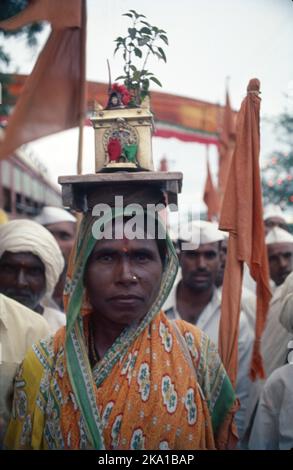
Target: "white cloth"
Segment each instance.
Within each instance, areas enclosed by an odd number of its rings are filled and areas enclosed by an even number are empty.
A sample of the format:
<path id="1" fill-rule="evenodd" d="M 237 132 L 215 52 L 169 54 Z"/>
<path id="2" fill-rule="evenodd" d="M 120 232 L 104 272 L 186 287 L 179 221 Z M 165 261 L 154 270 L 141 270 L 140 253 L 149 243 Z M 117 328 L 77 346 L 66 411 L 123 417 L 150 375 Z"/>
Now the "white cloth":
<path id="1" fill-rule="evenodd" d="M 45 319 L 40 315 L 34 312 L 10 298 L 0 294 L 0 448 L 10 415 L 10 405 L 13 388 L 13 382 L 16 371 L 23 359 L 28 349 L 37 341 L 48 336 L 50 332 L 49 326 Z"/>
<path id="2" fill-rule="evenodd" d="M 226 238 L 223 233 L 218 229 L 216 224 L 206 221 L 201 220 L 197 220 L 182 226 L 180 232 L 179 236 L 180 240 L 188 243 L 189 245 L 188 249 L 197 249 L 200 245 L 204 244 L 213 243 L 224 240 Z"/>
<path id="3" fill-rule="evenodd" d="M 249 391 L 250 382 L 248 377 L 252 353 L 253 337 L 252 331 L 248 323 L 246 316 L 241 311 L 240 318 L 238 348 L 238 369 L 236 389 L 236 394 L 240 401 L 241 405 L 236 415 L 235 420 L 240 437 L 243 435 L 245 413 Z M 221 298 L 217 289 L 215 288 L 213 296 L 209 303 L 201 313 L 196 324 L 196 326 L 206 333 L 215 344 L 218 345 L 218 337 L 221 308 Z M 172 319 L 181 318 L 177 308 L 177 303 L 176 296 L 178 284 L 174 283 L 173 287 L 168 298 L 162 308 L 168 317 Z"/>
<path id="4" fill-rule="evenodd" d="M 286 359 L 288 351 L 288 343 L 293 337 L 292 333 L 290 333 L 284 328 L 280 322 L 280 314 L 281 312 L 283 285 L 282 285 L 277 288 L 271 301 L 265 327 L 261 340 L 261 354 L 262 354 L 265 371 L 267 377 L 277 368 L 282 366 L 286 363 Z"/>
<path id="5" fill-rule="evenodd" d="M 249 442 L 249 448 L 257 450 L 289 450 L 293 448 L 293 364 L 288 364 L 275 370 L 268 379 L 262 391 Z"/>
<path id="6" fill-rule="evenodd" d="M 45 266 L 46 288 L 46 295 L 52 294 L 62 272 L 64 265 L 64 260 L 61 251 L 55 239 L 49 231 L 41 225 L 33 221 L 25 219 L 17 219 L 0 226 L 0 258 L 6 250 L 14 253 L 25 252 L 29 252 L 39 257 Z"/>
<path id="7" fill-rule="evenodd" d="M 293 334 L 293 271 L 286 279 L 283 285 L 282 294 L 282 301 L 280 317 L 280 323 L 288 332 Z"/>
<path id="8" fill-rule="evenodd" d="M 293 336 L 282 326 L 279 320 L 282 298 L 282 293 L 283 285 L 277 287 L 271 300 L 264 331 L 261 340 L 261 351 L 265 373 L 267 378 L 277 368 L 283 366 L 286 362 L 288 350 L 288 343 Z M 250 394 L 245 419 L 245 428 L 246 436 L 244 446 L 246 446 L 246 442 L 249 436 L 254 417 L 255 410 L 262 390 L 266 380 L 259 379 L 251 383 L 250 388 Z"/>
<path id="9" fill-rule="evenodd" d="M 55 334 L 57 330 L 66 324 L 66 315 L 62 312 L 56 309 L 49 307 L 45 306 L 44 308 L 43 317 L 47 322 L 49 325 L 51 334 Z"/>
<path id="10" fill-rule="evenodd" d="M 35 221 L 42 225 L 48 225 L 57 223 L 62 222 L 76 222 L 76 219 L 71 213 L 64 209 L 60 207 L 49 206 L 45 206 L 37 217 L 35 217 Z"/>
<path id="11" fill-rule="evenodd" d="M 279 227 L 275 227 L 270 230 L 265 239 L 266 246 L 267 245 L 278 243 L 293 243 L 293 235 L 292 235 L 287 231 Z"/>

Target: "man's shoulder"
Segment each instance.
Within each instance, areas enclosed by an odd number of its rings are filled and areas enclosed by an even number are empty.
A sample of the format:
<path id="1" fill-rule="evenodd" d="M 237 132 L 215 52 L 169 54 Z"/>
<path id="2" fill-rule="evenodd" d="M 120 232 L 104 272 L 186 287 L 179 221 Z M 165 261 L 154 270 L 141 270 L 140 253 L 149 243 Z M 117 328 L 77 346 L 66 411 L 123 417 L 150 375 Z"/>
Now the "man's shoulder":
<path id="1" fill-rule="evenodd" d="M 36 330 L 36 332 L 40 330 L 40 331 L 45 333 L 49 333 L 49 329 L 48 324 L 42 316 L 26 307 L 16 301 L 1 294 L 0 295 L 0 314 L 3 319 L 6 326 L 10 326 L 14 329 L 19 328 L 24 332 L 32 328 Z"/>

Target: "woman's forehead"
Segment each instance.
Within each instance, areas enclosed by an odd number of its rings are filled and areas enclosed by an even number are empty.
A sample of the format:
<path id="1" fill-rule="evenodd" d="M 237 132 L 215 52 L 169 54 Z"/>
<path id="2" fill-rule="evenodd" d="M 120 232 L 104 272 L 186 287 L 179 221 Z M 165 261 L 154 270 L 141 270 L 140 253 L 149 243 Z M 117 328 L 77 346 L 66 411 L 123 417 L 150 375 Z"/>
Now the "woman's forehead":
<path id="1" fill-rule="evenodd" d="M 93 251 L 98 251 L 104 249 L 108 249 L 120 251 L 124 252 L 128 251 L 137 250 L 142 248 L 151 250 L 158 251 L 156 240 L 150 239 L 149 240 L 145 234 L 143 239 L 134 239 L 132 240 L 124 236 L 122 239 L 105 239 L 97 240 Z"/>

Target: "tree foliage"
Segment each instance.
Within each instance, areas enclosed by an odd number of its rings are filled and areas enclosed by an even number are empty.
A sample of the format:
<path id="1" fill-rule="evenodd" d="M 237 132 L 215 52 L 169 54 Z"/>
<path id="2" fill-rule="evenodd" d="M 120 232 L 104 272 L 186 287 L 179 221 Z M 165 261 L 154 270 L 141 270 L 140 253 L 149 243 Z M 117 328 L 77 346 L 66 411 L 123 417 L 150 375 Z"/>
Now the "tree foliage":
<path id="1" fill-rule="evenodd" d="M 288 150 L 286 151 L 275 151 L 270 157 L 262 172 L 262 178 L 264 202 L 265 204 L 272 203 L 278 204 L 284 209 L 293 208 L 293 113 L 285 112 L 278 117 L 277 130 L 280 137 L 280 141 L 287 146 Z"/>

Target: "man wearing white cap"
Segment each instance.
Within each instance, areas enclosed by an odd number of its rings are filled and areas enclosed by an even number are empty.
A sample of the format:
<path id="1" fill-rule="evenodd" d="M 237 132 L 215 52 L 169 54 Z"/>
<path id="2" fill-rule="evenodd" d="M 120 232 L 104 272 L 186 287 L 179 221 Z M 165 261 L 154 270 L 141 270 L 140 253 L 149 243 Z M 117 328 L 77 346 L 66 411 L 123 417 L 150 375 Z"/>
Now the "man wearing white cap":
<path id="1" fill-rule="evenodd" d="M 181 241 L 181 252 L 179 257 L 182 274 L 182 279 L 175 285 L 163 308 L 167 316 L 172 319 L 181 318 L 199 327 L 217 344 L 221 309 L 221 296 L 215 285 L 217 274 L 220 267 L 220 249 L 219 242 L 224 239 L 224 235 L 212 223 L 204 221 L 196 221 L 191 224 L 190 232 L 186 226 L 180 235 Z M 235 419 L 240 437 L 242 433 L 249 382 L 248 374 L 251 356 L 253 336 L 245 315 L 241 314 L 240 318 L 239 347 L 238 354 L 239 360 L 236 393 L 241 403 L 241 407 L 237 413 Z"/>
<path id="2" fill-rule="evenodd" d="M 49 324 L 52 333 L 65 324 L 66 318 L 64 314 L 57 310 L 46 307 L 41 303 L 46 295 L 51 295 L 59 278 L 64 266 L 64 262 L 62 254 L 59 247 L 54 238 L 49 231 L 37 223 L 30 220 L 22 219 L 10 221 L 6 224 L 0 226 L 0 292 L 8 297 L 12 298 L 27 307 L 41 314 Z"/>
<path id="3" fill-rule="evenodd" d="M 274 228 L 270 230 L 267 236 L 265 241 L 267 246 L 269 263 L 270 273 L 270 277 L 274 282 L 276 286 L 280 286 L 293 269 L 293 236 L 288 232 L 278 227 L 274 227 Z"/>
<path id="4" fill-rule="evenodd" d="M 46 305 L 63 310 L 63 292 L 66 278 L 66 274 L 69 256 L 75 241 L 76 229 L 76 218 L 63 208 L 50 206 L 44 206 L 39 216 L 35 217 L 35 221 L 44 226 L 48 230 L 50 231 L 56 240 L 62 252 L 65 262 L 64 269 L 53 293 L 51 298 L 46 298 Z"/>
<path id="5" fill-rule="evenodd" d="M 55 238 L 61 250 L 65 260 L 67 263 L 72 248 L 75 240 L 76 228 L 76 218 L 71 214 L 63 208 L 50 206 L 44 206 L 39 216 L 35 217 L 35 221 L 46 227 L 52 234 Z"/>
<path id="6" fill-rule="evenodd" d="M 286 217 L 284 213 L 279 206 L 273 204 L 269 204 L 269 205 L 265 207 L 263 219 L 264 221 L 265 230 L 266 236 L 269 232 L 269 231 L 275 227 L 278 227 L 287 230 L 287 226 Z"/>

